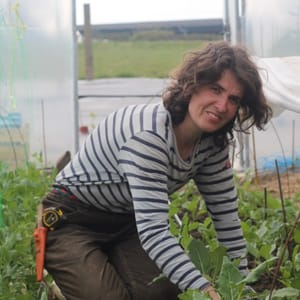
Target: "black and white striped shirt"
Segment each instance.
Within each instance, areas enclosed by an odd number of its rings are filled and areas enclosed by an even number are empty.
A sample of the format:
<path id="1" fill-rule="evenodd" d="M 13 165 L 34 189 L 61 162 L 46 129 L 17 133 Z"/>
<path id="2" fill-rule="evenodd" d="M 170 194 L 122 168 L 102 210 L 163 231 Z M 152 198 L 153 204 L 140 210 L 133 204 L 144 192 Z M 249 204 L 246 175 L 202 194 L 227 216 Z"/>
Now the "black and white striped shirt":
<path id="1" fill-rule="evenodd" d="M 183 290 L 190 288 L 198 289 L 207 284 L 207 280 L 201 275 L 179 244 L 177 239 L 170 234 L 168 221 L 169 195 L 180 188 L 191 179 L 194 180 L 205 201 L 207 209 L 212 217 L 219 242 L 227 248 L 229 254 L 232 258 L 245 256 L 246 248 L 238 216 L 237 195 L 233 179 L 233 171 L 228 165 L 228 148 L 220 149 L 214 145 L 211 137 L 202 138 L 195 147 L 193 154 L 189 161 L 182 160 L 177 149 L 175 137 L 172 127 L 170 115 L 162 104 L 142 104 L 125 107 L 111 114 L 96 127 L 74 158 L 58 175 L 55 181 L 59 184 L 67 186 L 78 199 L 101 210 L 120 213 L 134 211 L 139 235 L 143 247 L 165 275 Z M 247 260 L 242 258 L 240 266 L 241 270 L 246 268 Z"/>

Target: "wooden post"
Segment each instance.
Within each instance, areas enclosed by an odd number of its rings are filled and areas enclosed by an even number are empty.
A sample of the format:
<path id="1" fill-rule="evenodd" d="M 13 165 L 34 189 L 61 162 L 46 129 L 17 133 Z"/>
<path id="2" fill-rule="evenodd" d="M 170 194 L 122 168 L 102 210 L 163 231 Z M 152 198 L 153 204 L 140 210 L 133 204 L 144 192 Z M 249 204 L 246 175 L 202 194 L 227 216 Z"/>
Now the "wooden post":
<path id="1" fill-rule="evenodd" d="M 85 63 L 86 79 L 88 80 L 92 80 L 94 76 L 93 75 L 93 58 L 92 37 L 92 31 L 90 19 L 90 5 L 88 4 L 84 4 L 84 39 L 85 59 Z"/>

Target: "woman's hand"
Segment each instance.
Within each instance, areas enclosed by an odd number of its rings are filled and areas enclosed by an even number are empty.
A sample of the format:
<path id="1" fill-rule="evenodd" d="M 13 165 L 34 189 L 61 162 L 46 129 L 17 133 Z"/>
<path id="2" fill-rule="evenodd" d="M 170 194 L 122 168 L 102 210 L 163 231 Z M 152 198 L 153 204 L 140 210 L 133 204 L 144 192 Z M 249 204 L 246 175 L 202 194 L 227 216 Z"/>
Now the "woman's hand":
<path id="1" fill-rule="evenodd" d="M 205 293 L 209 295 L 212 300 L 221 300 L 221 299 L 218 293 L 217 293 L 212 285 L 207 286 L 205 289 L 201 290 Z"/>

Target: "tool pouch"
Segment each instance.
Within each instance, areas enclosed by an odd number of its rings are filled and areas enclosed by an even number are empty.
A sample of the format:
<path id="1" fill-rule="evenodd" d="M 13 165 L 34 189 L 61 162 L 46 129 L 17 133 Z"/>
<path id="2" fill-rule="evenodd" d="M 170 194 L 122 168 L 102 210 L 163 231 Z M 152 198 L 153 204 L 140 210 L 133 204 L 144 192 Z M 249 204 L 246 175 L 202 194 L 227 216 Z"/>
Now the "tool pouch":
<path id="1" fill-rule="evenodd" d="M 42 219 L 43 226 L 49 229 L 49 230 L 53 230 L 55 229 L 66 220 L 66 218 L 63 211 L 58 207 L 50 207 L 43 210 Z"/>

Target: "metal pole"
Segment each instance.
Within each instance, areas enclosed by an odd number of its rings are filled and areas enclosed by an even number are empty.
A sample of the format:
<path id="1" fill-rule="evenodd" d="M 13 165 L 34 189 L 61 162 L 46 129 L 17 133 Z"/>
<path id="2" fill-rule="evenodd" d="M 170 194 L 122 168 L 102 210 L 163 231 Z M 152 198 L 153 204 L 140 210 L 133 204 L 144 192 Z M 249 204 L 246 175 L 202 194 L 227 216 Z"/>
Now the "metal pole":
<path id="1" fill-rule="evenodd" d="M 93 61 L 92 40 L 92 31 L 90 19 L 90 5 L 88 4 L 84 4 L 84 39 L 85 57 L 86 77 L 87 80 L 92 80 L 93 78 Z"/>
<path id="2" fill-rule="evenodd" d="M 240 14 L 239 18 L 240 22 L 240 43 L 244 45 L 246 44 L 246 23 L 245 25 L 246 19 L 246 15 L 245 17 L 246 11 L 246 2 L 245 0 L 241 0 L 240 7 Z"/>
<path id="3" fill-rule="evenodd" d="M 77 63 L 77 59 L 78 55 L 77 50 L 77 46 L 76 25 L 76 12 L 75 8 L 76 2 L 75 0 L 72 0 L 73 14 L 72 22 L 74 23 L 72 24 L 73 30 L 73 50 L 74 48 L 73 55 L 73 91 L 74 119 L 74 150 L 76 153 L 79 149 L 79 138 L 78 134 L 79 130 L 79 113 L 78 92 L 78 82 Z"/>
<path id="4" fill-rule="evenodd" d="M 225 11 L 224 18 L 224 40 L 230 42 L 231 38 L 230 31 L 229 12 L 229 4 L 228 0 L 224 0 L 224 13 Z"/>
<path id="5" fill-rule="evenodd" d="M 235 42 L 236 44 L 240 44 L 241 42 L 241 28 L 240 13 L 239 15 L 240 11 L 239 0 L 235 0 L 234 5 L 235 9 L 234 10 L 234 16 L 236 27 L 236 33 Z"/>

